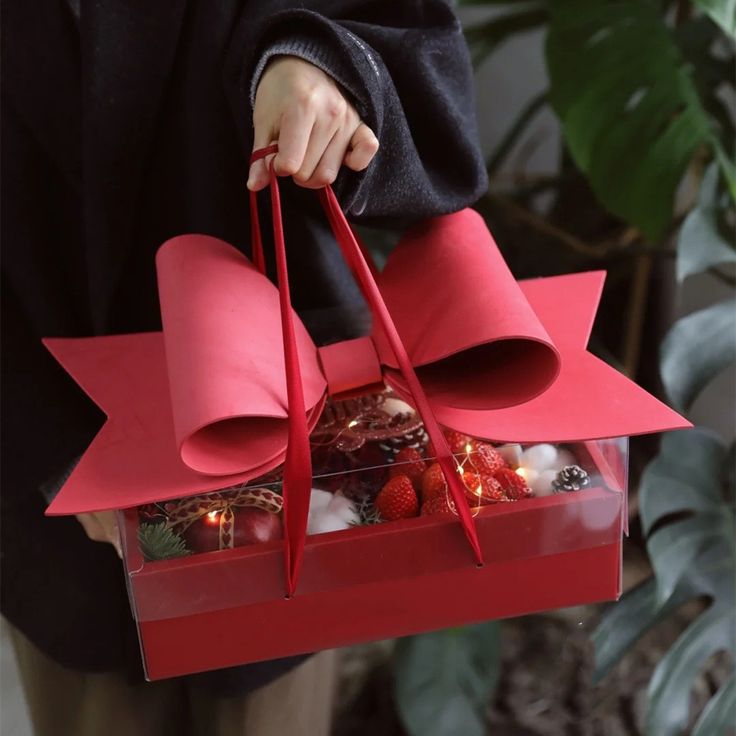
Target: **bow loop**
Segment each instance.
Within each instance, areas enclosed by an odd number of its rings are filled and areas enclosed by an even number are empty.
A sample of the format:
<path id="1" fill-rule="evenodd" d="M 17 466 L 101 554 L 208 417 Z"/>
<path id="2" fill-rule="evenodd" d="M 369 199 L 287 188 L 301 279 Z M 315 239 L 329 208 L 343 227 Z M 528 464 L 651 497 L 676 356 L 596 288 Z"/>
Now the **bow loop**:
<path id="1" fill-rule="evenodd" d="M 560 356 L 550 337 L 510 271 L 483 220 L 476 211 L 466 210 L 429 220 L 407 233 L 388 258 L 385 268 L 378 278 L 378 285 L 412 362 L 433 405 L 478 410 L 496 409 L 525 402 L 540 394 L 553 383 L 560 370 Z M 387 379 L 399 392 L 406 393 L 405 383 L 378 324 L 374 326 L 374 337 L 382 363 L 387 366 Z"/>
<path id="2" fill-rule="evenodd" d="M 238 250 L 220 240 L 204 235 L 186 235 L 173 238 L 160 248 L 156 258 L 167 367 L 176 442 L 183 462 L 192 469 L 211 476 L 250 472 L 255 477 L 283 462 L 288 430 L 288 409 L 278 290 Z M 325 392 L 325 381 L 319 367 L 315 346 L 302 322 L 295 318 L 295 329 L 310 429 L 317 423 Z"/>

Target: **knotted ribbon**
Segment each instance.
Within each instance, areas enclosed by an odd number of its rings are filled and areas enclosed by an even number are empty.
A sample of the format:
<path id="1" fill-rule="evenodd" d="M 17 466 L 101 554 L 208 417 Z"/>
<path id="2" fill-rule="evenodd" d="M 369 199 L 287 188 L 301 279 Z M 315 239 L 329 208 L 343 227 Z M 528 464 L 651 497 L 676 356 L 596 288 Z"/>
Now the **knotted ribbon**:
<path id="1" fill-rule="evenodd" d="M 235 517 L 237 508 L 254 507 L 276 514 L 281 512 L 283 504 L 282 496 L 272 490 L 264 488 L 240 488 L 193 497 L 172 504 L 172 508 L 166 510 L 167 524 L 179 533 L 186 531 L 190 526 L 205 516 L 214 515 L 214 521 L 218 526 L 219 549 L 235 548 Z"/>

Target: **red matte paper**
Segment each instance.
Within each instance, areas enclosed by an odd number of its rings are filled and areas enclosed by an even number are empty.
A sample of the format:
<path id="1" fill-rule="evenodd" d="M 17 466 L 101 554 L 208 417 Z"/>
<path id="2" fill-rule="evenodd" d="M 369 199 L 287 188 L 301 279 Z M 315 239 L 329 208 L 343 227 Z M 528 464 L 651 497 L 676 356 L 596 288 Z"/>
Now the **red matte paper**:
<path id="1" fill-rule="evenodd" d="M 620 591 L 621 535 L 625 528 L 627 459 L 624 440 L 607 439 L 687 427 L 690 423 L 586 350 L 605 278 L 599 271 L 516 282 L 479 214 L 469 210 L 431 219 L 406 233 L 379 275 L 353 234 L 329 186 L 319 195 L 339 246 L 370 307 L 374 324 L 370 335 L 317 348 L 291 305 L 277 180 L 272 171 L 271 190 L 278 287 L 265 277 L 260 225 L 252 195 L 253 262 L 231 245 L 207 235 L 180 235 L 161 246 L 156 259 L 163 332 L 45 341 L 46 346 L 109 418 L 46 513 L 54 515 L 121 509 L 131 605 L 138 622 L 147 675 L 154 679 L 483 620 L 614 598 Z M 428 516 L 306 537 L 313 474 L 309 440 L 330 397 L 364 391 L 383 383 L 418 411 L 459 517 Z M 284 540 L 155 562 L 144 561 L 138 548 L 138 506 L 194 496 L 254 481 L 282 465 Z M 497 443 L 572 443 L 598 484 L 584 490 L 471 508 L 441 427 Z"/>
<path id="2" fill-rule="evenodd" d="M 234 358 L 219 366 L 223 348 L 209 353 L 194 346 L 192 360 L 187 359 L 187 330 L 180 330 L 183 347 L 167 346 L 166 353 L 179 356 L 175 378 L 169 377 L 161 333 L 94 338 L 47 339 L 44 343 L 110 419 L 47 512 L 53 515 L 129 507 L 215 489 L 256 477 L 284 462 L 287 432 L 287 406 L 276 288 L 231 246 L 206 235 L 179 236 L 163 246 L 158 259 L 164 326 L 177 314 L 176 296 L 167 300 L 176 276 L 168 256 L 178 250 L 191 256 L 210 279 L 189 279 L 186 299 L 202 307 L 186 313 L 193 322 L 191 334 L 198 334 L 199 313 L 217 308 L 223 325 L 217 330 L 232 342 Z M 545 391 L 513 407 L 479 410 L 456 407 L 466 403 L 466 369 L 472 370 L 475 358 L 472 346 L 455 367 L 461 387 L 451 406 L 442 381 L 434 384 L 441 396 L 428 395 L 439 422 L 472 435 L 498 441 L 567 441 L 641 434 L 688 427 L 688 421 L 585 350 L 604 280 L 602 271 L 521 281 L 517 298 L 526 300 L 532 313 L 525 335 L 547 333 L 559 357 L 559 374 Z M 222 435 L 209 437 L 210 469 L 227 465 L 236 454 L 242 470 L 217 477 L 189 471 L 177 444 L 197 427 L 221 421 L 227 426 Z M 295 315 L 310 425 L 314 426 L 324 395 L 314 402 L 320 386 L 326 386 L 315 348 Z M 194 374 L 203 377 L 201 384 L 192 385 L 188 401 L 202 408 L 198 422 L 185 413 L 176 429 L 171 384 L 183 387 Z M 479 216 L 463 212 L 437 219 L 441 237 L 460 241 L 465 237 L 467 221 Z M 247 443 L 236 442 L 267 427 L 265 454 L 252 452 Z M 476 230 L 467 250 L 496 249 L 489 232 L 481 241 Z M 256 367 L 243 347 L 250 345 L 268 361 L 269 371 Z M 354 358 L 349 345 L 336 344 L 330 350 L 343 353 L 347 371 Z M 506 275 L 492 270 L 485 274 L 489 294 L 497 293 L 493 282 Z M 429 297 L 411 306 L 412 315 L 425 309 L 436 312 Z M 405 389 L 402 379 L 392 370 L 386 380 L 401 392 Z M 227 405 L 227 390 L 238 385 L 238 404 Z M 227 376 L 227 370 L 241 378 L 218 383 L 206 376 Z M 423 258 L 419 272 L 436 272 L 430 258 Z M 482 330 L 492 345 L 488 317 L 484 315 Z M 477 312 L 468 308 L 464 314 L 467 324 L 473 324 Z M 403 246 L 401 242 L 388 260 L 401 257 Z M 509 337 L 506 330 L 494 341 L 501 344 Z M 496 313 L 503 314 L 505 303 L 495 303 Z M 408 284 L 415 273 L 404 271 Z M 446 332 L 455 334 L 450 323 L 445 324 Z M 252 401 L 254 414 L 246 414 Z"/>

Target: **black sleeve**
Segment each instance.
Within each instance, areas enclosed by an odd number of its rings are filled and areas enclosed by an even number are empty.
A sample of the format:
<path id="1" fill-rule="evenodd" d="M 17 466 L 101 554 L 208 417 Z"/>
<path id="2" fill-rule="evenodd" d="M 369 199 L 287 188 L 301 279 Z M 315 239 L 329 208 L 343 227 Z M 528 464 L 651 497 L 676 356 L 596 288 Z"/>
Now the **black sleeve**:
<path id="1" fill-rule="evenodd" d="M 419 218 L 455 211 L 472 203 L 485 191 L 487 180 L 477 140 L 471 65 L 458 19 L 444 0 L 305 0 L 298 9 L 289 0 L 261 0 L 254 11 L 249 3 L 231 38 L 225 66 L 225 86 L 246 152 L 253 145 L 250 98 L 252 77 L 265 50 L 285 38 L 309 36 L 323 52 L 321 57 L 326 65 L 330 58 L 340 58 L 339 72 L 361 116 L 379 138 L 380 150 L 367 170 L 359 174 L 343 169 L 335 186 L 345 210 L 355 219 L 368 224 Z"/>

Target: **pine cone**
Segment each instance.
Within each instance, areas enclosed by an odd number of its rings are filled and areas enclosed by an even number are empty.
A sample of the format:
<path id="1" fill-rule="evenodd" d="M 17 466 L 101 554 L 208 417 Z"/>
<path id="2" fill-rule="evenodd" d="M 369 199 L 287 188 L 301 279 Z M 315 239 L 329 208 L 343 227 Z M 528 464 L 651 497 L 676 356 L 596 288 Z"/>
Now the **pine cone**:
<path id="1" fill-rule="evenodd" d="M 416 449 L 420 449 L 426 446 L 428 441 L 428 437 L 423 427 L 418 428 L 418 429 L 396 437 L 391 437 L 381 442 L 380 447 L 386 454 L 387 458 L 392 460 L 394 456 L 403 449 L 407 447 Z"/>
<path id="2" fill-rule="evenodd" d="M 577 491 L 587 487 L 590 483 L 590 479 L 588 473 L 580 467 L 576 465 L 569 465 L 560 470 L 556 478 L 551 484 L 555 492 L 564 492 Z"/>

